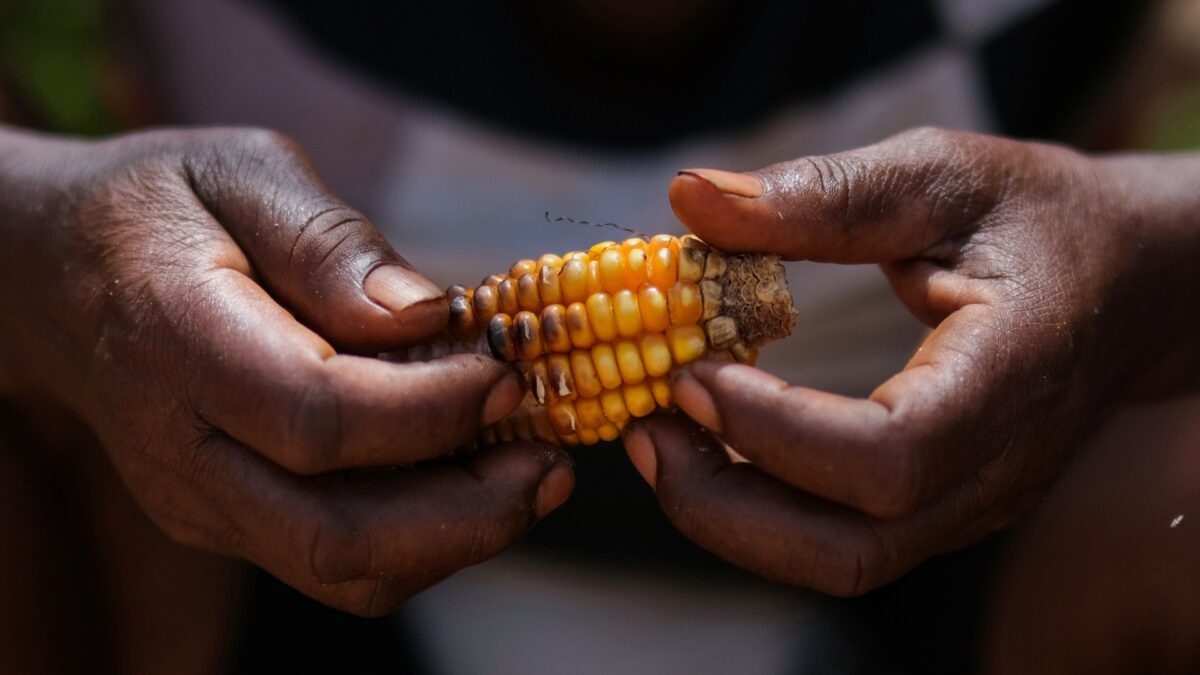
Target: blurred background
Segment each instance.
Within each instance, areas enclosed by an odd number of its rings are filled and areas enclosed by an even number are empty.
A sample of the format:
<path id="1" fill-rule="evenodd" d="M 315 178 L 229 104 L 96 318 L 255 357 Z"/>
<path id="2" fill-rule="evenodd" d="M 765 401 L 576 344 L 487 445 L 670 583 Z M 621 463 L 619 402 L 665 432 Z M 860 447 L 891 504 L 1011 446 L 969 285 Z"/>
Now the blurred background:
<path id="1" fill-rule="evenodd" d="M 914 17 L 885 2 L 848 2 L 845 15 L 804 2 L 783 13 L 803 35 L 781 37 L 772 2 L 744 4 L 765 16 L 752 26 L 719 1 L 646 3 L 513 3 L 524 29 L 492 39 L 494 5 L 388 9 L 378 4 L 212 0 L 0 0 L 0 122 L 54 133 L 96 137 L 157 125 L 256 125 L 277 128 L 301 141 L 335 190 L 374 219 L 409 260 L 439 284 L 472 281 L 528 255 L 567 250 L 617 235 L 583 228 L 549 228 L 543 213 L 618 223 L 647 232 L 679 231 L 664 197 L 675 169 L 704 164 L 743 170 L 805 154 L 849 148 L 919 124 L 981 129 L 1068 142 L 1092 150 L 1182 150 L 1200 147 L 1200 0 L 1135 3 L 938 1 Z M 145 660 L 123 672 L 291 672 L 956 673 L 968 671 L 978 656 L 985 600 L 1004 535 L 933 560 L 899 582 L 856 600 L 835 600 L 757 580 L 704 553 L 674 532 L 617 447 L 578 452 L 578 494 L 518 547 L 424 592 L 387 620 L 361 620 L 326 610 L 255 570 L 226 571 L 212 588 L 231 597 L 216 622 L 226 627 L 201 641 L 217 655 L 174 668 L 196 638 L 184 619 L 209 599 L 175 592 L 186 576 L 166 568 L 171 556 L 126 554 L 123 575 L 140 580 L 146 614 L 121 619 L 151 648 Z M 873 269 L 795 265 L 789 272 L 803 319 L 797 337 L 769 352 L 764 366 L 792 379 L 842 393 L 862 394 L 904 363 L 920 334 Z M 733 71 L 714 64 L 720 28 L 738 29 L 780 60 Z M 1088 75 L 1024 87 L 1059 64 L 1094 65 Z M 876 15 L 873 31 L 852 40 L 837 30 Z M 163 547 L 144 522 L 130 551 Z M 762 80 L 733 98 L 705 78 L 726 83 Z M 490 66 L 526 73 L 498 83 Z M 359 19 L 339 33 L 339 16 Z"/>

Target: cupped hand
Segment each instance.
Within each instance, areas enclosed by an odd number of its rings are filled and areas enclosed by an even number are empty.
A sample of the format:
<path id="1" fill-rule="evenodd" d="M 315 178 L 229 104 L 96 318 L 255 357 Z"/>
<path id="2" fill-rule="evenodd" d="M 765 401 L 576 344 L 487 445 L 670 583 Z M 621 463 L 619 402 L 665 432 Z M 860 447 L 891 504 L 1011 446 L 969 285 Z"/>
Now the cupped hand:
<path id="1" fill-rule="evenodd" d="M 759 370 L 733 363 L 696 363 L 678 377 L 677 405 L 703 429 L 683 417 L 647 419 L 629 430 L 625 441 L 632 460 L 655 490 L 667 516 L 689 537 L 724 558 L 768 577 L 841 595 L 855 595 L 892 580 L 938 551 L 962 546 L 1006 524 L 1039 498 L 1069 455 L 1113 403 L 1129 396 L 1170 393 L 1177 384 L 1197 383 L 1195 292 L 1200 172 L 1194 159 L 1090 158 L 1064 148 L 923 128 L 853 152 L 803 159 L 744 175 L 706 170 L 682 171 L 669 188 L 675 213 L 692 231 L 721 250 L 775 252 L 790 260 L 879 264 L 901 302 L 933 329 L 903 370 L 860 399 L 794 386 Z"/>
<path id="2" fill-rule="evenodd" d="M 136 500 L 162 529 L 177 541 L 249 559 L 316 599 L 358 614 L 386 613 L 406 597 L 457 570 L 494 555 L 565 499 L 574 482 L 568 458 L 557 450 L 531 443 L 502 445 L 465 462 L 433 461 L 470 442 L 481 426 L 501 418 L 520 402 L 521 382 L 508 368 L 483 357 L 459 356 L 428 363 L 398 364 L 361 356 L 418 342 L 442 331 L 447 313 L 443 295 L 404 261 L 363 216 L 332 197 L 298 147 L 274 133 L 250 130 L 160 131 L 90 143 L 55 140 L 0 129 L 0 229 L 7 244 L 0 252 L 0 361 L 10 389 L 59 401 L 91 424 Z"/>

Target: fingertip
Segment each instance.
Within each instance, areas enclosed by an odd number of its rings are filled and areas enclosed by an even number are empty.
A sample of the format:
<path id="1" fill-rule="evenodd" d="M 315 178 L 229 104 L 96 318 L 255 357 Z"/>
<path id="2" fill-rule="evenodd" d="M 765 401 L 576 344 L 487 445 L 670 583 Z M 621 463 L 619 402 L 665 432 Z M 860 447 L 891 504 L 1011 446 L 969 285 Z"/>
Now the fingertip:
<path id="1" fill-rule="evenodd" d="M 722 423 L 711 393 L 698 377 L 693 373 L 691 368 L 685 368 L 676 374 L 673 381 L 673 392 L 676 403 L 690 418 L 702 426 L 718 434 L 722 433 Z"/>
<path id="2" fill-rule="evenodd" d="M 562 505 L 568 498 L 573 491 L 575 484 L 575 479 L 573 467 L 569 461 L 555 463 L 544 475 L 538 487 L 535 503 L 535 513 L 537 518 L 541 519 Z"/>
<path id="3" fill-rule="evenodd" d="M 627 428 L 624 437 L 624 446 L 629 459 L 643 479 L 652 488 L 656 487 L 657 477 L 657 457 L 653 439 L 643 423 L 637 422 Z"/>
<path id="4" fill-rule="evenodd" d="M 679 221 L 711 245 L 725 251 L 764 250 L 754 239 L 767 200 L 760 198 L 765 194 L 763 184 L 758 177 L 748 174 L 733 174 L 711 170 L 690 169 L 681 172 L 671 181 L 668 190 L 671 206 Z"/>
<path id="5" fill-rule="evenodd" d="M 507 368 L 497 381 L 493 384 L 486 397 L 482 411 L 481 425 L 487 426 L 498 422 L 516 409 L 520 404 L 524 396 L 523 378 L 511 368 Z"/>

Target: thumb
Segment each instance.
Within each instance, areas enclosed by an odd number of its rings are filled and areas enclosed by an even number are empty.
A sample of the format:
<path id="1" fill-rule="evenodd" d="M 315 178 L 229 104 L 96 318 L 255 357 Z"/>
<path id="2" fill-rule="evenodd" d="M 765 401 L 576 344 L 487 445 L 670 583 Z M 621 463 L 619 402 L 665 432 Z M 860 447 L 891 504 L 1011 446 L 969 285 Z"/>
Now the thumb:
<path id="1" fill-rule="evenodd" d="M 932 129 L 917 129 L 861 149 L 831 155 L 807 157 L 744 174 L 706 169 L 685 169 L 672 181 L 669 191 L 672 206 L 680 221 L 710 244 L 728 251 L 773 252 L 787 258 L 844 263 L 882 263 L 923 256 L 949 235 L 974 222 L 996 204 L 1004 187 L 1003 163 L 990 160 L 1006 141 L 985 136 Z"/>
<path id="2" fill-rule="evenodd" d="M 426 340 L 443 330 L 448 314 L 445 296 L 436 286 L 415 271 L 392 247 L 367 218 L 332 195 L 297 144 L 272 132 L 241 131 L 221 134 L 189 163 L 188 174 L 197 197 L 243 249 L 267 290 L 303 322 L 341 349 L 365 352 L 383 351 Z"/>

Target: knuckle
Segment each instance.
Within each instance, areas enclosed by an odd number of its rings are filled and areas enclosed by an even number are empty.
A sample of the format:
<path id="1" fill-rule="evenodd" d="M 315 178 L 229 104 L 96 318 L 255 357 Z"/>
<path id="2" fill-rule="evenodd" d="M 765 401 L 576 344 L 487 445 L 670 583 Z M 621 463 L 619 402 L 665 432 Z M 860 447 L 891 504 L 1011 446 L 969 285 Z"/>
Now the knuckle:
<path id="1" fill-rule="evenodd" d="M 393 613 L 405 599 L 411 596 L 412 592 L 403 592 L 394 581 L 386 579 L 374 579 L 355 582 L 339 589 L 338 593 L 327 603 L 341 610 L 362 618 L 378 618 Z"/>
<path id="2" fill-rule="evenodd" d="M 373 552 L 370 533 L 354 526 L 351 520 L 344 515 L 335 511 L 324 511 L 313 518 L 306 537 L 306 558 L 310 575 L 319 582 L 325 584 L 339 583 L 362 579 L 370 573 L 373 563 Z"/>
<path id="3" fill-rule="evenodd" d="M 330 470 L 340 454 L 344 440 L 343 418 L 340 398 L 328 375 L 319 369 L 301 388 L 283 419 L 284 426 L 280 434 L 283 444 L 282 453 L 289 470 L 304 475 L 318 474 Z"/>
<path id="4" fill-rule="evenodd" d="M 918 450 L 919 445 L 911 442 L 905 436 L 893 435 L 881 444 L 883 460 L 875 474 L 876 479 L 862 506 L 868 514 L 879 518 L 892 519 L 903 517 L 912 514 L 921 503 L 923 494 L 923 466 L 922 455 Z"/>
<path id="5" fill-rule="evenodd" d="M 302 221 L 295 233 L 288 261 L 290 266 L 314 271 L 329 267 L 337 269 L 349 264 L 372 264 L 377 256 L 363 256 L 364 253 L 371 253 L 378 248 L 380 241 L 373 236 L 374 230 L 363 214 L 356 210 L 336 202 L 320 204 L 313 204 L 302 217 Z M 356 263 L 361 258 L 370 258 Z"/>
<path id="6" fill-rule="evenodd" d="M 283 133 L 269 128 L 251 127 L 244 127 L 231 131 L 233 144 L 244 152 L 256 156 L 303 156 L 303 151 L 299 143 Z"/>
<path id="7" fill-rule="evenodd" d="M 934 126 L 921 126 L 906 131 L 897 136 L 896 140 L 907 146 L 918 148 L 924 153 L 939 155 L 952 149 L 959 141 L 961 133 Z"/>
<path id="8" fill-rule="evenodd" d="M 888 579 L 890 555 L 888 550 L 878 533 L 872 528 L 868 527 L 862 533 L 840 549 L 822 590 L 837 597 L 858 597 L 884 584 Z"/>

